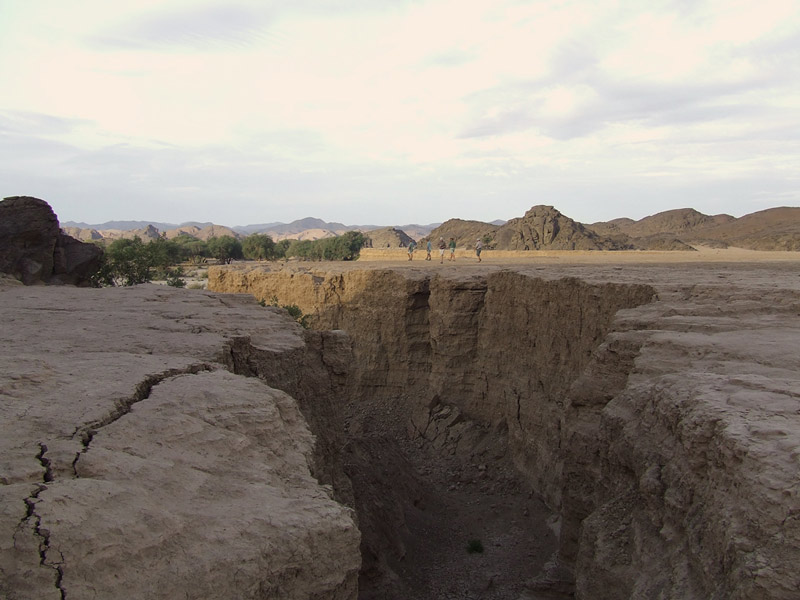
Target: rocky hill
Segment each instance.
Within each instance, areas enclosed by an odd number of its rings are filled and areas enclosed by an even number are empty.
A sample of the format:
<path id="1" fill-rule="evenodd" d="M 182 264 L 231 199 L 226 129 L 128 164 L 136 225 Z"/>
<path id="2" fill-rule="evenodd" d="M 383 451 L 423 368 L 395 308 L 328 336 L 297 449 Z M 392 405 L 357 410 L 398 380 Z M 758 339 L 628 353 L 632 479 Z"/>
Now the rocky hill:
<path id="1" fill-rule="evenodd" d="M 426 225 L 418 224 L 407 224 L 395 227 L 401 230 L 414 240 L 419 241 L 429 235 L 432 231 L 432 230 L 441 225 L 441 223 L 435 223 Z M 369 231 L 370 229 L 365 230 Z"/>
<path id="2" fill-rule="evenodd" d="M 266 235 L 269 235 L 275 241 L 287 239 L 296 240 L 315 240 L 333 237 L 340 235 L 328 229 L 314 228 L 310 229 L 305 229 L 299 232 L 279 233 L 272 233 L 266 232 Z"/>
<path id="3" fill-rule="evenodd" d="M 757 250 L 781 250 L 800 251 L 800 207 L 780 207 L 757 212 L 735 219 L 721 223 L 698 232 L 698 237 L 720 241 L 729 245 Z"/>
<path id="4" fill-rule="evenodd" d="M 65 234 L 84 242 L 99 241 L 103 239 L 103 234 L 96 229 L 75 227 L 76 226 L 66 227 L 67 226 L 61 228 Z"/>
<path id="5" fill-rule="evenodd" d="M 219 237 L 228 236 L 236 238 L 240 238 L 240 235 L 230 228 L 218 225 L 210 225 L 199 230 L 194 237 L 206 241 L 213 237 Z"/>
<path id="6" fill-rule="evenodd" d="M 586 225 L 592 230 L 602 235 L 631 237 L 631 243 L 639 246 L 646 245 L 646 240 L 655 236 L 672 236 L 684 244 L 694 245 L 733 246 L 757 250 L 800 250 L 800 207 L 781 207 L 756 212 L 737 218 L 724 214 L 709 216 L 689 208 L 666 211 L 636 221 L 623 218 Z"/>
<path id="7" fill-rule="evenodd" d="M 422 241 L 432 240 L 435 244 L 440 238 L 444 238 L 447 242 L 452 237 L 455 239 L 458 246 L 474 247 L 477 239 L 489 238 L 494 239 L 499 227 L 496 225 L 479 221 L 456 219 L 450 219 L 434 229 Z M 494 247 L 494 243 L 491 246 L 487 243 L 487 247 Z"/>
<path id="8" fill-rule="evenodd" d="M 432 231 L 428 238 L 435 241 L 442 237 L 447 240 L 453 237 L 459 247 L 463 246 L 472 247 L 480 237 L 487 248 L 501 250 L 618 250 L 632 247 L 627 237 L 623 235 L 618 238 L 601 235 L 564 215 L 551 206 L 533 206 L 523 217 L 512 219 L 502 225 L 498 225 L 476 221 L 466 221 L 459 219 L 450 219 Z"/>
<path id="9" fill-rule="evenodd" d="M 586 226 L 603 235 L 623 234 L 633 237 L 643 237 L 670 234 L 677 236 L 711 227 L 735 219 L 728 215 L 708 216 L 689 208 L 665 211 L 636 221 L 631 219 L 621 218 L 606 222 L 593 223 Z"/>
<path id="10" fill-rule="evenodd" d="M 388 227 L 371 230 L 364 233 L 367 240 L 366 247 L 375 248 L 407 248 L 412 238 L 401 229 L 393 227 Z"/>
<path id="11" fill-rule="evenodd" d="M 199 235 L 202 230 L 201 227 L 194 225 L 186 225 L 169 229 L 164 232 L 164 236 L 168 239 L 172 239 L 184 235 L 200 239 Z"/>
<path id="12" fill-rule="evenodd" d="M 625 249 L 629 246 L 612 238 L 600 235 L 562 214 L 552 206 L 533 206 L 523 217 L 510 220 L 497 230 L 494 243 L 497 249 L 512 250 L 614 250 Z"/>
<path id="13" fill-rule="evenodd" d="M 533 206 L 523 217 L 512 219 L 502 224 L 450 219 L 435 229 L 425 239 L 438 240 L 440 236 L 447 240 L 454 237 L 458 246 L 473 247 L 479 237 L 486 248 L 500 250 L 622 250 L 627 249 L 650 250 L 694 250 L 669 232 L 662 232 L 655 228 L 642 227 L 632 231 L 629 226 L 636 223 L 629 219 L 618 219 L 612 222 L 585 226 L 564 215 L 552 206 Z"/>
<path id="14" fill-rule="evenodd" d="M 146 242 L 150 240 L 157 239 L 161 236 L 160 230 L 153 225 L 149 224 L 143 228 L 127 230 L 115 229 L 106 229 L 100 230 L 94 229 L 90 229 L 68 226 L 63 227 L 64 232 L 82 241 L 103 241 L 108 242 L 120 239 L 134 239 L 136 236 Z"/>

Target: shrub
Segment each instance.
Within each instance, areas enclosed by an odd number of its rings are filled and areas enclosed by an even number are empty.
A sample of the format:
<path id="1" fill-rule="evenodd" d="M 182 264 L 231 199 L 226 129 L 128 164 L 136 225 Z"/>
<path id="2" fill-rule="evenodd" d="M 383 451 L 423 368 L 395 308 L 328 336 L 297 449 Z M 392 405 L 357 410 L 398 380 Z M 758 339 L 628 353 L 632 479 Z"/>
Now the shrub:
<path id="1" fill-rule="evenodd" d="M 279 305 L 277 296 L 272 295 L 269 305 L 266 300 L 262 299 L 258 301 L 259 305 L 264 306 L 280 307 L 287 311 L 290 316 L 304 328 L 309 328 L 309 315 L 305 315 L 302 311 L 296 304 L 286 305 Z"/>
<path id="2" fill-rule="evenodd" d="M 167 269 L 166 276 L 166 281 L 167 285 L 178 288 L 182 288 L 186 286 L 186 282 L 183 278 L 184 273 L 182 267 L 178 267 L 175 269 Z"/>
<path id="3" fill-rule="evenodd" d="M 470 539 L 467 544 L 467 552 L 471 554 L 476 553 L 483 553 L 484 549 L 483 545 L 480 539 Z"/>

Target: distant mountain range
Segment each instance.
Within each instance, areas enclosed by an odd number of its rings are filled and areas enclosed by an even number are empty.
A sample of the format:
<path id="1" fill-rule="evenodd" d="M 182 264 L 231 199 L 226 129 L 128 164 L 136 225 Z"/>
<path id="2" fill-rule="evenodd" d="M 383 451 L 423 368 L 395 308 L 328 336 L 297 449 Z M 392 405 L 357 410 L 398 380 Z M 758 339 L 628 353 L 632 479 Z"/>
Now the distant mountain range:
<path id="1" fill-rule="evenodd" d="M 126 221 L 110 221 L 100 224 L 89 224 L 82 222 L 67 221 L 60 224 L 63 227 L 71 227 L 83 229 L 106 230 L 113 230 L 128 231 L 147 228 L 148 226 L 152 226 L 161 231 L 182 227 L 195 226 L 201 228 L 214 224 L 210 222 L 187 222 L 179 224 L 166 223 L 150 221 L 138 221 L 128 220 Z"/>
<path id="2" fill-rule="evenodd" d="M 459 246 L 473 246 L 478 238 L 483 239 L 487 248 L 528 250 L 543 249 L 613 250 L 626 249 L 653 250 L 689 250 L 698 245 L 719 247 L 734 246 L 759 250 L 800 250 L 800 207 L 784 207 L 768 209 L 737 218 L 725 214 L 709 216 L 690 208 L 669 210 L 638 220 L 623 218 L 588 224 L 581 224 L 562 214 L 552 206 L 534 206 L 521 217 L 506 222 L 499 220 L 488 223 L 455 219 L 427 225 L 412 224 L 390 227 L 366 225 L 347 225 L 310 217 L 287 223 L 280 222 L 248 225 L 229 228 L 204 222 L 188 222 L 180 225 L 140 221 L 111 221 L 96 225 L 66 221 L 62 227 L 71 236 L 84 240 L 114 239 L 137 236 L 150 239 L 163 235 L 170 239 L 184 234 L 201 239 L 223 235 L 242 237 L 256 233 L 271 235 L 274 240 L 289 239 L 317 239 L 336 236 L 354 230 L 365 232 L 372 247 L 405 247 L 411 239 L 418 240 L 454 237 Z"/>
<path id="3" fill-rule="evenodd" d="M 386 227 L 379 225 L 347 225 L 336 222 L 329 222 L 313 217 L 306 217 L 289 223 L 277 222 L 229 227 L 233 231 L 244 236 L 256 233 L 276 232 L 281 233 L 294 233 L 312 229 L 322 229 L 339 232 L 355 230 L 360 231 L 367 231 Z M 151 226 L 163 232 L 173 229 L 196 227 L 200 229 L 214 225 L 212 222 L 201 222 L 191 221 L 178 224 L 152 221 L 122 220 L 118 221 L 109 221 L 99 224 L 90 224 L 83 222 L 66 221 L 62 223 L 62 227 L 68 227 L 84 229 L 93 229 L 98 231 L 109 230 L 129 231 L 144 229 Z M 429 231 L 442 223 L 433 223 L 428 225 L 410 224 L 397 227 L 404 230 L 411 229 L 420 229 Z M 499 220 L 492 223 L 502 223 L 505 221 Z"/>
<path id="4" fill-rule="evenodd" d="M 99 224 L 69 221 L 63 222 L 62 227 L 67 234 L 83 241 L 120 239 L 138 237 L 145 239 L 153 239 L 162 235 L 170 239 L 184 234 L 204 240 L 214 236 L 229 235 L 237 237 L 244 237 L 256 233 L 269 235 L 275 241 L 286 239 L 313 240 L 340 235 L 348 231 L 375 232 L 393 228 L 388 228 L 375 225 L 347 225 L 336 222 L 327 222 L 313 216 L 287 223 L 278 222 L 246 225 L 230 228 L 207 222 L 190 221 L 180 224 L 144 221 L 110 221 Z M 395 238 L 391 236 L 386 238 L 391 246 L 406 245 L 405 238 L 410 237 L 416 239 L 423 237 L 440 224 L 434 223 L 429 225 L 409 224 L 394 228 L 402 231 L 403 236 Z M 381 235 L 381 241 L 387 236 Z"/>

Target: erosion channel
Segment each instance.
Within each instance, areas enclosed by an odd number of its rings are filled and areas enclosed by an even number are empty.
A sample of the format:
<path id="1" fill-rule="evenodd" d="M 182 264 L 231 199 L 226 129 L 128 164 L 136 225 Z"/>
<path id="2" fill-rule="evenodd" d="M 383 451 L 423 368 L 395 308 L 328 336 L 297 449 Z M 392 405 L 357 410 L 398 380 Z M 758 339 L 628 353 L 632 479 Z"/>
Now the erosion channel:
<path id="1" fill-rule="evenodd" d="M 209 287 L 217 291 L 247 293 L 266 303 L 297 304 L 317 330 L 345 330 L 351 343 L 343 413 L 345 445 L 339 456 L 352 487 L 362 541 L 361 598 L 685 598 L 790 598 L 799 584 L 787 557 L 796 555 L 798 488 L 792 474 L 798 455 L 785 452 L 798 431 L 785 425 L 786 411 L 797 421 L 797 361 L 767 347 L 776 334 L 790 345 L 796 341 L 800 299 L 795 283 L 781 287 L 764 269 L 726 266 L 665 267 L 479 268 L 367 268 L 356 265 L 325 268 L 218 267 L 210 270 Z M 796 266 L 773 267 L 792 276 Z M 764 490 L 764 468 L 774 476 Z M 778 456 L 768 456 L 775 445 L 783 444 Z"/>

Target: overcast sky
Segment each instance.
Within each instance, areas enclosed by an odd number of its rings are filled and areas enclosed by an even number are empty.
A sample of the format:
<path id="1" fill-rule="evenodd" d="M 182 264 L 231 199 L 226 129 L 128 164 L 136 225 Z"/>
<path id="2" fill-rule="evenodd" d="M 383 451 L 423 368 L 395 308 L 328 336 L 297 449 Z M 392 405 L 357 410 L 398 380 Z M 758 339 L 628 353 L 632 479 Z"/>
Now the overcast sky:
<path id="1" fill-rule="evenodd" d="M 580 222 L 642 217 L 673 208 L 693 207 L 707 214 L 727 213 L 737 216 L 775 206 L 800 206 L 800 0 L 550 0 L 307 0 L 202 2 L 197 0 L 0 0 L 0 196 L 33 195 L 49 201 L 61 219 L 97 223 L 118 218 L 172 222 L 209 221 L 230 226 L 314 217 L 351 224 L 431 223 L 455 217 L 488 221 L 518 217 L 535 204 L 549 204 Z"/>

